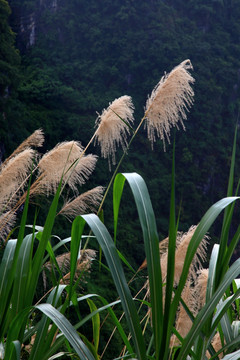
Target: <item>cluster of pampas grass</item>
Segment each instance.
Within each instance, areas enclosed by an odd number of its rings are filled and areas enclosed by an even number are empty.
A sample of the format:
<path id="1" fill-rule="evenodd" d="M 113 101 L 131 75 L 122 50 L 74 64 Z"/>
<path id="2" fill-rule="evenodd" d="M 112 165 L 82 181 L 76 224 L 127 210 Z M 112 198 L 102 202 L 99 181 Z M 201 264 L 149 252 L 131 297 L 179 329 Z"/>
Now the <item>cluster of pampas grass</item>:
<path id="1" fill-rule="evenodd" d="M 0 171 L 0 203 L 1 207 L 0 222 L 0 239 L 5 242 L 8 234 L 15 224 L 16 216 L 19 209 L 25 202 L 27 194 L 27 187 L 31 173 L 33 178 L 29 193 L 31 199 L 38 195 L 49 196 L 55 193 L 60 182 L 62 179 L 62 186 L 68 186 L 72 193 L 71 199 L 65 199 L 63 208 L 58 212 L 70 219 L 74 216 L 81 214 L 87 211 L 96 211 L 103 196 L 104 188 L 99 186 L 79 196 L 79 188 L 88 180 L 94 169 L 97 161 L 97 156 L 90 154 L 85 156 L 83 146 L 78 141 L 69 141 L 58 144 L 51 150 L 46 153 L 41 157 L 35 148 L 42 146 L 44 139 L 43 131 L 40 128 L 31 135 L 1 164 Z"/>
<path id="2" fill-rule="evenodd" d="M 207 259 L 207 246 L 209 242 L 209 238 L 205 236 L 199 246 L 189 269 L 188 278 L 182 293 L 182 300 L 194 317 L 195 317 L 205 304 L 209 269 L 203 267 Z M 174 284 L 175 288 L 177 287 L 180 280 L 189 243 L 197 227 L 192 225 L 186 233 L 178 232 L 176 240 L 175 261 Z M 175 324 L 175 328 L 181 337 L 185 338 L 189 332 L 192 326 L 192 319 L 182 303 L 180 303 L 178 311 L 176 315 Z M 160 261 L 162 276 L 163 285 L 166 281 L 167 277 L 168 241 L 168 238 L 166 238 L 159 243 Z M 217 332 L 212 341 L 212 345 L 215 351 L 219 351 L 222 347 L 220 336 L 218 332 Z M 172 348 L 180 345 L 180 341 L 174 333 L 171 338 L 170 344 Z M 150 292 L 148 279 L 141 290 L 146 289 L 145 298 L 149 296 Z M 147 262 L 145 259 L 139 269 L 140 270 L 147 268 Z M 220 358 L 224 355 L 220 353 L 219 358 Z M 149 315 L 151 315 L 151 311 L 149 308 Z"/>
<path id="3" fill-rule="evenodd" d="M 188 71 L 193 69 L 193 68 L 190 60 L 185 60 L 173 69 L 170 73 L 163 76 L 153 90 L 147 101 L 144 115 L 135 131 L 131 126 L 134 121 L 133 113 L 134 107 L 131 97 L 126 95 L 119 97 L 109 104 L 108 108 L 103 110 L 102 114 L 96 119 L 96 123 L 97 129 L 93 137 L 100 144 L 102 156 L 109 159 L 111 158 L 114 165 L 116 161 L 115 155 L 118 144 L 121 144 L 125 152 L 128 147 L 127 136 L 132 130 L 134 138 L 144 121 L 147 130 L 148 137 L 152 144 L 156 140 L 156 136 L 162 140 L 165 148 L 165 137 L 170 143 L 170 131 L 172 127 L 179 128 L 178 123 L 182 124 L 183 129 L 186 129 L 183 122 L 187 117 L 186 113 L 193 104 L 194 93 L 192 86 L 195 80 Z"/>

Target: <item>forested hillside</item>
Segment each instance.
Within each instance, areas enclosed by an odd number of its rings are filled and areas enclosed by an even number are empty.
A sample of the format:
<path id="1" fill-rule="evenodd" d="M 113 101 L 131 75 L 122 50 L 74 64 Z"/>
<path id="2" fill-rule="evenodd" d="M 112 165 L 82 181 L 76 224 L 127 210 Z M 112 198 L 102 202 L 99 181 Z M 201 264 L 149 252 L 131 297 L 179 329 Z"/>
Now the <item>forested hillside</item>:
<path id="1" fill-rule="evenodd" d="M 0 42 L 1 72 L 8 75 L 1 77 L 1 148 L 5 158 L 28 134 L 41 127 L 46 135 L 45 149 L 49 149 L 57 143 L 66 140 L 79 140 L 85 145 L 93 134 L 96 115 L 117 97 L 125 94 L 132 97 L 135 107 L 135 120 L 136 126 L 144 112 L 146 99 L 163 74 L 186 59 L 190 59 L 194 68 L 193 75 L 196 80 L 194 87 L 195 103 L 185 123 L 186 132 L 176 131 L 176 163 L 177 199 L 181 207 L 180 225 L 184 230 L 198 221 L 211 204 L 226 194 L 228 174 L 235 126 L 239 115 L 240 55 L 240 2 L 236 0 L 143 0 L 139 1 L 129 0 L 8 0 L 13 14 L 8 18 L 7 1 L 0 0 L 2 35 L 4 42 Z M 167 144 L 165 154 L 162 142 L 156 141 L 153 152 L 143 128 L 141 134 L 134 142 L 121 170 L 139 172 L 146 180 L 157 216 L 159 230 L 164 237 L 167 233 L 172 147 Z M 107 162 L 100 159 L 92 181 L 97 184 L 106 185 L 110 177 Z M 131 199 L 126 200 L 126 216 L 132 217 L 134 226 L 135 209 L 131 211 Z M 16 33 L 15 51 L 13 47 L 14 37 L 7 25 Z M 97 148 L 92 147 L 90 151 L 101 155 Z M 122 236 L 126 239 L 129 229 L 125 229 Z M 171 140 L 175 137 L 172 131 Z"/>

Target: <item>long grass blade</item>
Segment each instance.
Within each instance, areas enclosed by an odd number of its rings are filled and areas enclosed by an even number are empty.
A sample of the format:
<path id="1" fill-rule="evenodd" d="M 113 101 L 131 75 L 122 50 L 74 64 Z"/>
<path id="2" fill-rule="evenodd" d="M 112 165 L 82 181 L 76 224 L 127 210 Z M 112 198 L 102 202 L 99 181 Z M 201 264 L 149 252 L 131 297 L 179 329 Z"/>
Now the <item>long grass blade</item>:
<path id="1" fill-rule="evenodd" d="M 238 350 L 234 352 L 223 357 L 222 360 L 239 360 L 240 356 L 240 350 Z"/>
<path id="2" fill-rule="evenodd" d="M 82 218 L 87 222 L 97 239 L 104 253 L 120 298 L 122 302 L 123 309 L 125 313 L 133 340 L 135 347 L 136 352 L 139 360 L 146 359 L 146 351 L 144 339 L 142 333 L 138 315 L 134 304 L 132 298 L 130 291 L 127 284 L 123 270 L 116 248 L 112 239 L 108 231 L 105 226 L 95 214 L 82 215 Z"/>
<path id="3" fill-rule="evenodd" d="M 45 353 L 45 349 L 49 346 L 49 342 L 51 344 L 53 337 L 49 336 L 48 328 L 50 323 L 50 319 L 45 315 L 43 315 L 41 320 L 39 321 L 36 336 L 33 347 L 32 346 L 31 353 L 29 359 L 30 360 L 34 359 L 35 360 L 39 359 L 40 360 L 42 359 L 42 354 Z M 59 285 L 59 286 L 53 289 L 50 294 L 47 300 L 47 303 L 53 305 L 55 308 L 57 304 L 62 294 L 62 293 L 66 287 L 66 285 Z M 48 333 L 48 337 L 47 339 L 48 341 L 46 343 L 46 337 Z"/>
<path id="4" fill-rule="evenodd" d="M 209 265 L 209 269 L 207 285 L 205 303 L 207 303 L 212 297 L 214 293 L 215 289 L 216 269 L 217 262 L 219 251 L 219 245 L 215 244 L 212 251 Z M 195 343 L 195 348 L 197 353 L 204 352 L 204 345 L 206 342 L 206 334 L 205 328 L 208 329 L 211 327 L 212 320 L 212 316 L 209 316 L 209 318 L 206 323 L 206 324 L 203 328 L 202 336 L 198 337 Z"/>
<path id="5" fill-rule="evenodd" d="M 124 178 L 128 181 L 136 204 L 143 235 L 146 255 L 147 261 L 150 289 L 152 317 L 156 356 L 158 357 L 160 349 L 160 345 L 162 334 L 163 315 L 162 298 L 162 281 L 160 265 L 159 244 L 159 240 L 156 226 L 156 222 L 154 213 L 147 187 L 142 177 L 136 173 L 125 173 L 116 175 L 115 182 L 114 193 L 113 197 L 114 201 L 114 211 L 117 212 L 120 203 L 117 191 L 122 189 L 124 182 Z M 118 181 L 120 185 L 117 187 Z"/>
<path id="6" fill-rule="evenodd" d="M 2 339 L 4 335 L 4 325 L 9 309 L 9 307 L 8 300 L 10 296 L 10 292 L 12 288 L 12 284 L 11 280 L 8 279 L 14 275 L 10 273 L 14 270 L 12 270 L 12 266 L 17 242 L 16 240 L 9 240 L 4 251 L 3 257 L 1 261 L 0 272 L 0 339 Z"/>
<path id="7" fill-rule="evenodd" d="M 216 314 L 215 312 L 213 320 L 211 327 L 209 331 L 213 332 L 216 327 L 217 327 L 219 322 L 223 316 L 236 299 L 238 298 L 240 293 L 240 289 L 238 289 L 234 294 L 228 297 L 224 300 L 223 301 L 219 301 L 219 305 L 218 303 Z"/>
<path id="8" fill-rule="evenodd" d="M 109 303 L 102 297 L 98 295 L 94 294 L 89 294 L 78 299 L 79 302 L 95 296 L 99 298 L 101 300 L 100 301 L 105 305 L 92 312 L 74 326 L 76 330 L 77 329 L 78 329 L 94 317 L 97 313 L 101 313 L 102 311 L 107 310 L 109 313 L 112 319 L 114 324 L 117 328 L 120 335 L 129 353 L 129 354 L 133 354 L 133 350 L 130 344 L 127 336 L 125 333 L 123 328 L 113 310 L 112 307 L 116 305 L 121 303 L 121 299 L 111 303 Z M 53 354 L 57 351 L 64 341 L 63 337 L 59 337 L 52 346 L 51 349 L 47 350 L 42 360 L 46 360 Z"/>
<path id="9" fill-rule="evenodd" d="M 100 316 L 98 311 L 92 318 L 93 337 L 93 341 L 96 352 L 98 351 L 99 342 L 100 334 Z M 97 310 L 97 308 L 93 301 L 90 299 L 87 300 L 91 313 Z"/>
<path id="10" fill-rule="evenodd" d="M 228 314 L 226 311 L 221 318 L 220 321 L 220 322 L 222 329 L 224 337 L 227 343 L 231 342 L 233 339 L 233 332 L 231 326 L 230 320 L 229 319 Z M 221 300 L 220 303 L 221 305 Z"/>
<path id="11" fill-rule="evenodd" d="M 122 196 L 122 194 L 126 178 L 123 176 L 119 176 L 117 175 L 114 182 L 113 187 L 113 203 L 114 221 L 114 243 L 116 244 L 117 233 L 117 229 L 119 212 L 120 204 Z"/>
<path id="12" fill-rule="evenodd" d="M 18 339 L 19 334 L 19 330 L 23 327 L 23 324 L 26 324 L 27 320 L 28 317 L 31 312 L 32 308 L 30 307 L 26 307 L 26 308 L 19 312 L 15 317 L 11 323 L 9 324 L 7 336 L 5 346 L 5 355 L 4 360 L 10 360 L 11 358 L 11 354 L 12 342 L 16 340 L 17 338 L 21 343 L 23 342 Z"/>
<path id="13" fill-rule="evenodd" d="M 221 278 L 224 274 L 226 269 L 221 267 L 226 263 L 225 258 L 226 252 L 228 248 L 227 243 L 228 245 L 229 232 L 234 209 L 235 205 L 235 203 L 232 204 L 232 205 L 226 208 L 225 207 L 222 226 L 222 230 L 220 240 L 219 259 L 218 257 L 217 271 L 216 286 L 217 286 Z M 233 196 L 234 176 L 235 163 L 236 155 L 237 133 L 237 125 L 236 127 L 234 137 L 232 152 L 231 163 L 228 182 L 227 196 L 229 197 Z"/>
<path id="14" fill-rule="evenodd" d="M 44 225 L 44 229 L 41 237 L 41 241 L 40 241 L 34 257 L 33 259 L 32 268 L 32 273 L 31 282 L 30 282 L 27 290 L 29 295 L 29 298 L 33 299 L 37 284 L 37 280 L 42 269 L 42 263 L 47 244 L 51 236 L 52 229 L 55 219 L 61 188 L 61 181 L 60 183 L 57 190 L 48 213 L 46 221 Z"/>
<path id="15" fill-rule="evenodd" d="M 76 352 L 80 358 L 82 360 L 95 360 L 94 356 L 93 356 L 89 350 L 80 338 L 76 330 L 75 329 L 67 319 L 56 309 L 51 305 L 49 304 L 42 304 L 35 306 L 35 308 L 40 310 L 41 311 L 46 315 L 54 322 L 64 335 Z"/>
<path id="16" fill-rule="evenodd" d="M 217 263 L 219 252 L 219 244 L 214 244 L 213 250 L 212 251 L 210 260 L 209 265 L 209 270 L 207 286 L 206 295 L 206 302 L 207 302 L 212 298 L 215 288 L 216 270 Z"/>
<path id="17" fill-rule="evenodd" d="M 13 360 L 20 360 L 21 358 L 21 345 L 19 341 L 17 340 L 16 340 L 12 342 L 11 347 L 11 353 L 10 358 Z"/>
<path id="18" fill-rule="evenodd" d="M 14 282 L 12 301 L 12 310 L 13 314 L 17 313 L 23 308 L 30 305 L 27 299 L 28 295 L 26 291 L 28 280 L 29 275 L 30 277 L 31 256 L 32 257 L 31 251 L 32 249 L 33 235 L 31 234 L 26 236 L 23 240 L 19 253 L 16 270 Z"/>
<path id="19" fill-rule="evenodd" d="M 171 193 L 170 205 L 169 228 L 168 258 L 167 268 L 167 272 L 166 287 L 164 313 L 163 328 L 162 332 L 163 334 L 161 346 L 161 353 L 165 355 L 164 359 L 166 359 L 168 355 L 169 343 L 172 332 L 172 327 L 168 320 L 169 318 L 169 314 L 171 310 L 171 304 L 172 300 L 174 279 L 175 263 L 176 239 L 176 231 L 177 233 L 176 224 L 175 201 L 175 140 L 174 143 L 173 149 L 172 168 Z"/>
<path id="20" fill-rule="evenodd" d="M 222 274 L 224 274 L 226 272 L 233 254 L 235 249 L 237 246 L 239 242 L 240 238 L 240 225 L 239 225 L 236 232 L 235 233 L 226 251 L 224 259 L 224 262 L 222 262 L 222 266 L 221 271 L 222 269 Z"/>
<path id="21" fill-rule="evenodd" d="M 73 222 L 72 226 L 71 237 L 71 246 L 70 265 L 70 284 L 69 297 L 71 300 L 71 292 L 74 280 L 77 264 L 77 262 L 80 250 L 81 234 L 81 227 L 80 218 L 76 217 Z"/>
<path id="22" fill-rule="evenodd" d="M 12 240 L 10 247 L 7 246 L 4 252 L 4 254 L 7 248 L 8 248 L 5 259 L 1 262 L 0 277 L 0 338 L 1 338 L 4 327 L 4 322 L 2 322 L 2 317 L 7 318 L 7 312 L 6 308 L 9 304 L 6 302 L 10 301 L 10 292 L 12 289 L 12 285 L 14 280 L 18 258 L 19 251 L 24 237 L 25 228 L 27 219 L 28 206 L 29 202 L 29 197 L 30 181 L 29 183 L 27 194 L 20 225 L 18 236 L 18 241 Z M 1 295 L 2 291 L 4 291 L 4 296 Z"/>

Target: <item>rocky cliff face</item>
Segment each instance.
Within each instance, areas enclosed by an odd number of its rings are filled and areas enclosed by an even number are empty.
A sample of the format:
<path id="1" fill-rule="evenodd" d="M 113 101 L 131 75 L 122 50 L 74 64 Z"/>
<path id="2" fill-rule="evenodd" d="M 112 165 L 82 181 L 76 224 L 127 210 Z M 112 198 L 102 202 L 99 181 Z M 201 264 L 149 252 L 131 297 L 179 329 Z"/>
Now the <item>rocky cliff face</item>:
<path id="1" fill-rule="evenodd" d="M 12 26 L 17 35 L 17 47 L 23 52 L 27 49 L 32 46 L 36 43 L 36 39 L 40 33 L 46 32 L 48 29 L 44 26 L 42 20 L 46 12 L 55 13 L 58 8 L 58 4 L 59 0 L 42 0 L 32 1 L 32 3 L 25 4 L 24 0 L 22 3 L 15 0 L 9 0 L 9 4 L 12 10 Z"/>

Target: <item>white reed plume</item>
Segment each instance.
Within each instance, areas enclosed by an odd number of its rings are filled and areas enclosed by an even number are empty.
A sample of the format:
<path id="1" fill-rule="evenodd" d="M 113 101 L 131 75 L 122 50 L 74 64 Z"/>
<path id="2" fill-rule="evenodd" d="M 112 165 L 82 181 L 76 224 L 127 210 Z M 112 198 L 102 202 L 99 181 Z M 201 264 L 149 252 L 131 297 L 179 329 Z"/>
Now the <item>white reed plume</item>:
<path id="1" fill-rule="evenodd" d="M 192 326 L 192 321 L 189 315 L 182 304 L 183 303 L 180 303 L 179 308 L 176 319 L 175 326 L 176 329 L 183 339 L 184 338 L 185 338 Z M 192 281 L 188 280 L 183 290 L 181 295 L 182 299 L 188 308 L 192 313 L 195 317 L 196 313 L 196 299 L 193 287 L 192 286 Z M 179 345 L 179 341 L 175 334 L 173 335 L 170 342 L 170 346 L 173 347 Z"/>
<path id="2" fill-rule="evenodd" d="M 74 219 L 77 216 L 85 213 L 88 211 L 97 213 L 96 212 L 99 205 L 102 199 L 104 190 L 104 187 L 100 186 L 98 186 L 80 195 L 73 200 L 66 203 L 59 212 L 58 215 L 60 214 L 70 219 Z"/>
<path id="3" fill-rule="evenodd" d="M 5 241 L 8 235 L 12 229 L 15 223 L 16 219 L 16 214 L 9 211 L 5 213 L 2 213 L 0 216 L 0 242 L 3 241 L 1 242 Z"/>
<path id="4" fill-rule="evenodd" d="M 194 233 L 197 227 L 198 226 L 191 226 L 187 233 L 179 234 L 179 237 L 177 241 L 177 246 L 175 254 L 175 271 L 174 280 L 176 286 L 178 284 L 181 276 L 188 247 Z M 195 280 L 198 270 L 201 269 L 203 264 L 206 259 L 206 251 L 208 242 L 208 238 L 206 235 L 202 240 L 196 252 L 191 264 L 189 271 L 189 277 Z"/>
<path id="5" fill-rule="evenodd" d="M 187 118 L 186 112 L 187 112 L 193 103 L 194 92 L 191 86 L 194 82 L 194 78 L 190 74 L 188 70 L 193 68 L 190 60 L 185 60 L 171 71 L 169 74 L 165 74 L 153 90 L 151 95 L 146 102 L 146 110 L 145 114 L 148 137 L 152 144 L 156 140 L 155 131 L 159 138 L 163 141 L 165 150 L 165 137 L 169 143 L 170 128 L 174 127 L 178 127 L 178 123 L 180 122 L 185 130 L 183 121 Z"/>
<path id="6" fill-rule="evenodd" d="M 37 148 L 42 146 L 44 141 L 44 134 L 42 129 L 38 129 L 20 144 L 14 151 L 4 162 L 1 166 L 5 166 L 8 161 L 26 149 L 33 147 Z"/>
<path id="7" fill-rule="evenodd" d="M 114 165 L 116 161 L 115 156 L 116 149 L 120 143 L 124 150 L 127 146 L 127 136 L 130 132 L 129 130 L 134 119 L 133 116 L 134 106 L 132 100 L 130 96 L 125 95 L 116 99 L 111 103 L 110 103 L 108 108 L 103 110 L 102 114 L 97 117 L 96 122 L 96 126 L 98 127 L 96 131 L 96 141 L 100 144 L 101 148 L 101 153 L 104 158 L 108 158 L 112 157 L 112 162 Z M 109 164 L 110 166 L 110 159 Z"/>
<path id="8" fill-rule="evenodd" d="M 95 168 L 98 156 L 91 154 L 84 156 L 80 155 L 82 156 L 77 160 L 76 165 L 73 166 L 73 169 L 69 169 L 69 175 L 67 171 L 66 175 L 66 180 L 71 189 L 77 193 L 77 185 L 83 185 L 89 178 Z M 65 182 L 65 177 L 64 180 Z"/>
<path id="9" fill-rule="evenodd" d="M 1 168 L 0 177 L 0 189 L 1 199 L 0 203 L 2 209 L 6 206 L 8 208 L 12 206 L 14 201 L 19 197 L 19 192 L 22 188 L 26 178 L 29 174 L 32 168 L 35 151 L 29 148 L 27 148 L 12 158 Z"/>
<path id="10" fill-rule="evenodd" d="M 195 283 L 195 289 L 196 297 L 198 300 L 197 302 L 199 311 L 204 305 L 206 300 L 206 295 L 207 285 L 208 279 L 209 269 L 202 269 L 198 271 L 198 276 Z"/>
<path id="11" fill-rule="evenodd" d="M 80 143 L 75 141 L 61 143 L 54 147 L 52 150 L 45 154 L 39 162 L 38 167 L 40 171 L 40 175 L 39 180 L 36 184 L 34 191 L 41 193 L 47 191 L 47 193 L 55 192 L 62 177 L 63 177 L 63 184 L 68 183 L 72 190 L 77 191 L 77 185 L 81 185 L 88 179 L 96 165 L 97 156 L 91 155 L 83 156 L 83 149 Z"/>

